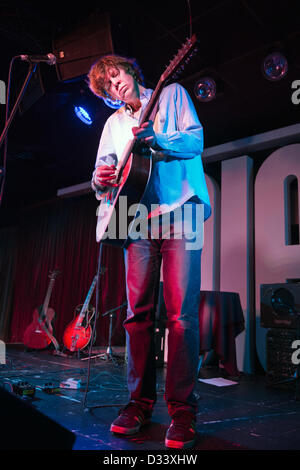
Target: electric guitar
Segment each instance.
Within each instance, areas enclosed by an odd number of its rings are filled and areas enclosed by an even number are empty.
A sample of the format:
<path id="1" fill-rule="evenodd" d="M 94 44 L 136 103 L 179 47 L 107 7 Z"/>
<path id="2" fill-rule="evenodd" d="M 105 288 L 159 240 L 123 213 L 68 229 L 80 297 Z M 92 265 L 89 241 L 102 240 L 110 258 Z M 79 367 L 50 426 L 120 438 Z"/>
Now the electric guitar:
<path id="1" fill-rule="evenodd" d="M 53 308 L 49 308 L 50 299 L 56 278 L 60 272 L 56 270 L 49 273 L 50 280 L 43 305 L 34 310 L 32 323 L 27 327 L 24 333 L 23 342 L 26 347 L 33 349 L 44 349 L 52 343 L 57 351 L 59 350 L 59 345 L 53 334 L 52 322 L 55 316 L 55 312 Z"/>
<path id="2" fill-rule="evenodd" d="M 90 323 L 93 316 L 94 316 L 95 310 L 94 308 L 89 306 L 90 301 L 97 281 L 97 276 L 95 276 L 89 290 L 86 298 L 84 304 L 76 307 L 75 312 L 74 318 L 65 329 L 63 337 L 63 342 L 66 348 L 72 352 L 84 349 L 90 341 L 92 332 L 92 328 Z M 85 325 L 83 326 L 84 321 Z"/>
<path id="3" fill-rule="evenodd" d="M 134 221 L 139 211 L 138 206 L 147 187 L 148 182 L 150 178 L 152 163 L 151 155 L 144 156 L 134 152 L 134 147 L 138 139 L 133 138 L 128 144 L 117 166 L 117 172 L 116 183 L 120 186 L 111 188 L 101 195 L 101 202 L 97 214 L 98 218 L 97 229 L 97 240 L 109 245 L 116 245 L 120 247 L 124 247 L 132 231 Z M 170 78 L 176 73 L 184 68 L 184 64 L 188 62 L 196 47 L 196 37 L 194 34 L 181 48 L 162 74 L 156 87 L 152 94 L 148 104 L 144 110 L 140 120 L 140 125 L 152 118 L 162 89 Z M 126 196 L 126 204 L 128 208 L 137 207 L 133 215 L 126 215 L 128 230 L 126 234 L 120 234 L 119 226 L 120 216 L 124 218 L 124 208 L 122 213 L 122 200 L 121 196 Z M 120 236 L 112 237 L 107 236 L 109 232 L 108 228 L 111 220 L 116 224 L 116 229 L 115 233 Z"/>

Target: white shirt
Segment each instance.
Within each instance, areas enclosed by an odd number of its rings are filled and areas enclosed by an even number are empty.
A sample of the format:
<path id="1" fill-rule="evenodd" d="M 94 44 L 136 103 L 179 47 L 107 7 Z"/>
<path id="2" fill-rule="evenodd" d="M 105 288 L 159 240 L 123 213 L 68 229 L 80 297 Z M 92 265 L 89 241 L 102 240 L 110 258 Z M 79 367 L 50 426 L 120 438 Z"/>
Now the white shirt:
<path id="1" fill-rule="evenodd" d="M 154 128 L 158 145 L 163 150 L 153 151 L 153 162 L 151 174 L 145 193 L 141 202 L 150 209 L 151 204 L 157 205 L 159 209 L 155 214 L 174 209 L 193 197 L 199 202 L 204 204 L 204 221 L 211 215 L 211 207 L 201 158 L 203 150 L 203 130 L 192 101 L 186 90 L 180 85 L 175 83 L 165 87 L 160 94 L 158 110 L 154 122 Z M 129 142 L 133 138 L 132 127 L 139 125 L 139 118 L 143 110 L 148 103 L 152 93 L 152 89 L 146 89 L 140 96 L 142 106 L 140 112 L 130 115 L 124 106 L 111 115 L 106 122 L 100 139 L 95 168 L 104 164 L 117 164 Z M 97 199 L 101 199 L 102 192 L 97 188 L 92 179 L 92 186 L 96 193 Z"/>

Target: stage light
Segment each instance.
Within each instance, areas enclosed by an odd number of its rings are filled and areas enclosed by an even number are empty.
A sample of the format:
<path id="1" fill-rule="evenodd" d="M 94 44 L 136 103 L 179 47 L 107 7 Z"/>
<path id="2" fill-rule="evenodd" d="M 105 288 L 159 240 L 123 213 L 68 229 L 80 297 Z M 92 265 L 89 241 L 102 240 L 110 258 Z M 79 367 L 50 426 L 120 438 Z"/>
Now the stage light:
<path id="1" fill-rule="evenodd" d="M 114 100 L 109 97 L 105 97 L 107 98 L 103 98 L 103 100 L 107 106 L 114 109 L 118 109 L 125 104 L 124 103 L 124 102 L 120 100 Z"/>
<path id="2" fill-rule="evenodd" d="M 82 106 L 74 106 L 74 110 L 77 117 L 83 122 L 88 125 L 91 125 L 93 122 L 91 117 L 87 110 Z"/>
<path id="3" fill-rule="evenodd" d="M 285 77 L 288 71 L 288 63 L 286 57 L 280 52 L 273 52 L 266 56 L 262 64 L 262 68 L 263 74 L 268 80 L 273 81 L 277 81 Z"/>
<path id="4" fill-rule="evenodd" d="M 194 87 L 194 92 L 197 99 L 202 102 L 208 102 L 212 100 L 216 97 L 216 93 L 217 89 L 215 80 L 213 78 L 209 77 L 201 77 L 196 83 Z"/>

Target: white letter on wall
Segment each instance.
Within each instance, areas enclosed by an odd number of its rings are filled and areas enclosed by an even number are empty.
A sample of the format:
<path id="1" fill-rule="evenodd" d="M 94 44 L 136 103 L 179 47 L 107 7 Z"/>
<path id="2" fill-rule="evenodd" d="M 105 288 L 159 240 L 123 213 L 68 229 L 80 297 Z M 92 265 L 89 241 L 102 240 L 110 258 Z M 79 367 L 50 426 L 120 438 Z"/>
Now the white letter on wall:
<path id="1" fill-rule="evenodd" d="M 255 260 L 256 288 L 256 344 L 258 356 L 263 367 L 266 368 L 266 330 L 260 326 L 260 284 L 285 283 L 288 278 L 300 278 L 300 245 L 290 245 L 286 244 L 287 220 L 285 216 L 286 206 L 285 182 L 287 177 L 294 175 L 300 183 L 300 144 L 293 144 L 278 149 L 267 158 L 260 168 L 255 181 Z M 298 209 L 300 204 L 298 199 Z"/>
<path id="2" fill-rule="evenodd" d="M 240 334 L 236 340 L 237 365 L 239 370 L 246 372 L 253 372 L 254 364 L 254 353 L 255 346 L 253 326 L 254 309 L 253 294 L 253 173 L 253 160 L 247 156 L 222 161 L 221 206 L 221 291 L 235 292 L 239 293 L 245 320 L 245 331 Z"/>

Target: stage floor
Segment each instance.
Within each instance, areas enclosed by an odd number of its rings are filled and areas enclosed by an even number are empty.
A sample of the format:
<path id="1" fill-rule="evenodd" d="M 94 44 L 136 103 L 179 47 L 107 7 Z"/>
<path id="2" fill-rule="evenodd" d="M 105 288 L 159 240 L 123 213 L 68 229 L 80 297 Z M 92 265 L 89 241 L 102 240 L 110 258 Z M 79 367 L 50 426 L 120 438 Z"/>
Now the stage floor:
<path id="1" fill-rule="evenodd" d="M 157 384 L 158 400 L 154 410 L 152 422 L 137 435 L 133 437 L 119 437 L 110 433 L 109 428 L 112 421 L 117 415 L 119 407 L 127 403 L 128 393 L 126 382 L 126 364 L 124 348 L 113 348 L 113 352 L 119 356 L 113 361 L 107 357 L 104 348 L 94 348 L 92 355 L 103 354 L 90 360 L 90 387 L 86 395 L 86 384 L 88 376 L 88 363 L 87 356 L 71 356 L 65 357 L 53 355 L 50 351 L 38 351 L 26 352 L 22 346 L 11 345 L 7 347 L 5 366 L 0 364 L 0 385 L 10 392 L 12 384 L 20 380 L 36 387 L 34 396 L 20 399 L 31 403 L 34 408 L 72 432 L 77 436 L 72 450 L 139 451 L 165 451 L 164 442 L 165 434 L 170 421 L 163 395 L 166 366 L 157 368 Z M 197 391 L 199 409 L 197 419 L 197 443 L 194 450 L 300 450 L 300 401 L 296 401 L 294 390 L 285 390 L 266 387 L 264 375 L 252 376 L 242 374 L 239 378 L 228 378 L 236 383 L 228 386 L 218 386 L 198 381 Z M 73 389 L 60 388 L 58 393 L 48 394 L 43 391 L 43 386 L 49 382 L 56 386 L 71 378 L 80 381 L 82 385 L 80 389 Z M 220 371 L 212 369 L 203 369 L 199 378 L 220 377 Z M 14 415 L 16 426 L 19 418 Z"/>

